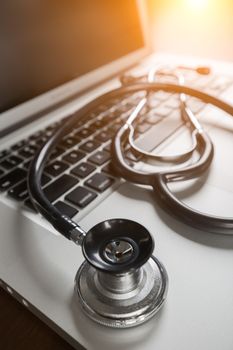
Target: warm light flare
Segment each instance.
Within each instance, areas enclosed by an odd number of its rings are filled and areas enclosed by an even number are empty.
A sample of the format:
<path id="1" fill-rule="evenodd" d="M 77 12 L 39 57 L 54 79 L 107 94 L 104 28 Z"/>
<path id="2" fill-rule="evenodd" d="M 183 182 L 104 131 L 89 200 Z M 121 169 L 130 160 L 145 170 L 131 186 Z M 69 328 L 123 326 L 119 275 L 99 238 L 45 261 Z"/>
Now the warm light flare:
<path id="1" fill-rule="evenodd" d="M 184 0 L 186 4 L 190 9 L 200 11 L 204 10 L 208 5 L 209 4 L 209 0 Z"/>
<path id="2" fill-rule="evenodd" d="M 233 56 L 232 42 L 233 30 L 232 20 L 233 8 L 233 0 L 148 0 L 150 4 L 150 10 L 152 26 L 152 30 L 154 35 L 154 46 L 157 51 L 167 52 L 177 54 L 181 54 L 232 60 Z"/>

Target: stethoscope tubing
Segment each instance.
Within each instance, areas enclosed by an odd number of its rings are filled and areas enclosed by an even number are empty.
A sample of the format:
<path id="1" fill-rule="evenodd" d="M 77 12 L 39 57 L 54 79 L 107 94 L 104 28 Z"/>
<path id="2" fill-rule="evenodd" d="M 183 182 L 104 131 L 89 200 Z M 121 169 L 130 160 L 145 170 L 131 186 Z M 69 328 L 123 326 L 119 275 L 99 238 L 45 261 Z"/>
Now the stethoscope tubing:
<path id="1" fill-rule="evenodd" d="M 135 169 L 130 166 L 125 160 L 123 151 L 122 146 L 128 138 L 129 130 L 127 125 L 124 125 L 118 132 L 113 140 L 112 147 L 112 154 L 114 167 L 116 168 L 121 176 L 127 180 L 136 184 L 149 185 L 153 186 L 154 182 L 154 177 L 159 174 L 165 176 L 167 182 L 181 181 L 191 179 L 199 176 L 206 171 L 209 167 L 212 161 L 214 152 L 213 145 L 209 137 L 205 132 L 197 133 L 198 146 L 197 149 L 199 152 L 200 156 L 197 162 L 189 165 L 183 168 L 176 169 L 170 170 L 162 170 L 154 172 L 153 171 L 149 173 L 142 170 Z"/>
<path id="2" fill-rule="evenodd" d="M 90 102 L 69 118 L 41 148 L 37 153 L 30 166 L 28 176 L 28 187 L 30 196 L 33 202 L 41 214 L 62 234 L 71 240 L 72 232 L 77 229 L 80 233 L 84 233 L 81 227 L 68 217 L 59 211 L 46 197 L 41 186 L 41 179 L 44 167 L 47 160 L 54 147 L 61 139 L 64 135 L 74 128 L 77 121 L 83 118 L 100 104 L 105 103 L 110 99 L 119 97 L 126 94 L 135 93 L 139 91 L 157 91 L 161 90 L 173 93 L 184 93 L 202 100 L 203 102 L 212 104 L 230 115 L 233 115 L 233 107 L 227 103 L 219 99 L 204 92 L 188 87 L 175 84 L 165 83 L 137 83 L 130 85 L 126 85 L 110 91 Z M 222 233 L 233 234 L 233 219 L 214 218 L 212 227 L 202 227 L 208 231 Z M 159 188 L 160 198 L 168 193 L 164 182 L 158 181 L 165 178 L 165 174 L 161 174 L 157 175 L 157 183 L 162 184 L 157 187 L 154 174 L 148 174 L 148 184 Z M 220 221 L 220 231 L 215 230 L 215 221 Z M 176 206 L 182 211 L 183 203 L 175 201 Z M 118 135 L 115 139 L 116 145 L 120 147 L 118 143 L 122 135 Z M 199 166 L 205 170 L 209 165 L 205 162 Z M 135 174 L 135 179 L 131 179 L 137 183 L 141 183 L 136 178 L 138 174 Z M 168 202 L 172 202 L 173 198 L 169 193 Z M 171 172 L 166 176 L 177 176 Z M 142 178 L 146 174 L 142 174 Z"/>
<path id="3" fill-rule="evenodd" d="M 233 234 L 233 218 L 225 218 L 218 216 L 211 215 L 203 213 L 190 207 L 178 199 L 169 189 L 168 184 L 164 175 L 158 174 L 154 179 L 153 189 L 156 194 L 155 198 L 157 203 L 170 215 L 174 218 L 178 218 L 189 226 L 193 227 L 200 230 L 218 234 Z"/>
<path id="4" fill-rule="evenodd" d="M 179 99 L 180 117 L 188 126 L 192 131 L 192 143 L 191 147 L 187 150 L 178 154 L 168 155 L 162 155 L 146 151 L 140 148 L 135 144 L 134 139 L 135 128 L 134 128 L 133 124 L 140 115 L 141 110 L 148 104 L 150 99 L 151 91 L 147 92 L 145 97 L 141 99 L 141 100 L 132 112 L 126 121 L 129 126 L 130 131 L 128 137 L 128 141 L 130 148 L 136 156 L 142 157 L 152 164 L 163 164 L 171 165 L 183 163 L 190 159 L 195 151 L 197 147 L 196 130 L 200 130 L 201 127 L 197 119 L 193 114 L 189 107 L 186 105 L 187 99 L 184 93 L 179 94 Z M 180 86 L 185 84 L 185 79 L 183 74 L 171 70 L 167 71 L 163 66 L 160 68 L 151 68 L 147 76 L 147 80 L 150 84 L 156 82 L 156 78 L 159 76 L 163 76 L 175 78 Z"/>

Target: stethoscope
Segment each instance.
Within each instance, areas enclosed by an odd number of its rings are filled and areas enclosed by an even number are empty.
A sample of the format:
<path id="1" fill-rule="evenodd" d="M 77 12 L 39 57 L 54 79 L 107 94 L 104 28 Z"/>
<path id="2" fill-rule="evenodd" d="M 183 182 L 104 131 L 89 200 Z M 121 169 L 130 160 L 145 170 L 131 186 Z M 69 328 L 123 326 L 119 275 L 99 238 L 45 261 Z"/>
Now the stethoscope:
<path id="1" fill-rule="evenodd" d="M 169 189 L 168 184 L 175 181 L 182 181 L 200 176 L 208 169 L 213 158 L 214 151 L 212 142 L 197 119 L 186 105 L 186 94 L 195 97 L 206 103 L 210 103 L 233 116 L 233 107 L 217 98 L 200 91 L 184 86 L 178 76 L 178 84 L 151 82 L 159 72 L 150 75 L 149 81 L 128 83 L 93 100 L 68 119 L 42 147 L 31 163 L 28 178 L 28 187 L 31 199 L 38 210 L 54 227 L 61 234 L 78 245 L 81 245 L 85 261 L 78 270 L 75 280 L 75 291 L 79 303 L 88 316 L 97 322 L 109 326 L 121 328 L 134 326 L 144 322 L 153 316 L 163 304 L 166 297 L 168 281 L 166 270 L 159 260 L 152 255 L 154 245 L 152 237 L 146 228 L 137 222 L 120 218 L 106 220 L 96 225 L 87 232 L 67 216 L 61 213 L 44 195 L 41 185 L 41 178 L 46 161 L 54 147 L 62 137 L 74 128 L 76 123 L 100 105 L 112 99 L 143 90 L 147 96 L 142 99 L 116 134 L 112 143 L 112 158 L 114 166 L 121 177 L 134 183 L 152 186 L 156 195 L 156 199 L 165 210 L 187 224 L 211 232 L 229 234 L 233 234 L 233 219 L 207 215 L 192 209 L 179 200 Z M 134 147 L 133 135 L 134 131 L 133 126 L 150 93 L 160 90 L 180 94 L 181 116 L 191 128 L 193 137 L 193 144 L 190 150 L 171 158 L 155 155 L 155 160 L 164 163 L 172 162 L 176 165 L 173 169 L 147 173 L 129 166 L 124 154 L 125 143 L 129 140 L 130 145 L 145 158 L 151 158 L 151 154 L 146 154 Z M 199 155 L 197 161 L 187 165 L 185 161 L 195 152 Z"/>
<path id="2" fill-rule="evenodd" d="M 136 124 L 136 120 L 141 117 L 140 116 L 141 111 L 149 104 L 150 92 L 148 92 L 144 98 L 142 98 L 128 118 L 125 122 L 129 129 L 129 133 L 127 139 L 128 144 L 131 150 L 136 156 L 143 157 L 146 161 L 156 163 L 170 164 L 169 165 L 182 163 L 190 159 L 197 148 L 197 130 L 201 130 L 202 128 L 200 124 L 186 103 L 187 99 L 184 93 L 179 93 L 179 102 L 180 114 L 183 121 L 192 131 L 192 144 L 190 148 L 179 154 L 167 155 L 160 155 L 153 152 L 147 152 L 140 148 L 135 144 L 134 139 L 135 130 L 134 123 Z M 164 76 L 174 78 L 176 79 L 179 85 L 184 85 L 185 81 L 183 74 L 174 71 L 156 68 L 155 70 L 154 68 L 149 71 L 148 78 L 148 82 L 153 83 L 157 76 Z"/>

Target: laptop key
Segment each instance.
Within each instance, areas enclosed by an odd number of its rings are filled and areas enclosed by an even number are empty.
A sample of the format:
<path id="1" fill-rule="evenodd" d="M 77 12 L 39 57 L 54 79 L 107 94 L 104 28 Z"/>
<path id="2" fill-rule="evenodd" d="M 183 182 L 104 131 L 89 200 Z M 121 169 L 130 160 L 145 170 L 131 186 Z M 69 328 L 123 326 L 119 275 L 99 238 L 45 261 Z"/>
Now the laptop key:
<path id="1" fill-rule="evenodd" d="M 43 136 L 39 137 L 36 141 L 36 143 L 38 146 L 42 146 L 43 145 L 47 142 L 48 138 L 49 137 Z"/>
<path id="2" fill-rule="evenodd" d="M 136 128 L 136 132 L 140 133 L 141 134 L 145 133 L 147 131 L 151 128 L 151 125 L 149 123 L 145 122 L 141 123 L 143 124 L 139 124 Z"/>
<path id="3" fill-rule="evenodd" d="M 103 149 L 104 150 L 108 152 L 111 152 L 112 144 L 112 142 L 110 142 L 110 143 L 106 145 Z"/>
<path id="4" fill-rule="evenodd" d="M 165 102 L 165 106 L 175 109 L 178 108 L 180 108 L 180 102 L 179 98 L 177 98 L 174 96 L 173 96 Z"/>
<path id="5" fill-rule="evenodd" d="M 23 200 L 27 198 L 29 196 L 28 191 L 27 185 L 27 181 L 26 180 L 22 182 L 21 182 L 17 185 L 12 188 L 8 191 L 8 195 L 17 200 Z M 46 175 L 43 174 L 42 177 L 42 186 L 46 185 L 51 179 L 51 178 Z"/>
<path id="6" fill-rule="evenodd" d="M 166 119 L 167 122 L 165 122 L 165 119 L 151 127 L 146 133 L 142 134 L 139 138 L 135 140 L 135 145 L 139 148 L 143 149 L 145 151 L 149 152 L 153 150 L 162 143 L 166 140 L 172 135 L 181 127 L 182 127 L 183 123 L 182 119 L 180 117 L 179 112 L 176 116 L 174 112 L 178 112 L 177 111 L 176 109 L 171 115 L 171 117 Z M 173 117 L 174 114 L 174 119 Z"/>
<path id="7" fill-rule="evenodd" d="M 112 123 L 113 119 L 115 120 L 118 116 L 118 115 L 115 117 L 114 113 L 109 113 L 106 115 L 100 117 L 101 121 L 105 127 L 111 123 Z"/>
<path id="8" fill-rule="evenodd" d="M 117 171 L 116 171 L 112 162 L 110 162 L 102 168 L 102 170 L 103 172 L 113 176 L 117 176 Z"/>
<path id="9" fill-rule="evenodd" d="M 44 186 L 49 182 L 51 181 L 51 177 L 48 176 L 44 174 L 42 174 L 41 183 L 42 186 Z"/>
<path id="10" fill-rule="evenodd" d="M 123 123 L 118 122 L 109 127 L 109 130 L 115 134 L 117 133 L 120 128 L 122 124 Z"/>
<path id="11" fill-rule="evenodd" d="M 71 218 L 76 214 L 78 213 L 78 210 L 75 208 L 67 204 L 62 201 L 59 201 L 54 204 L 57 209 L 63 213 L 61 214 L 64 214 Z"/>
<path id="12" fill-rule="evenodd" d="M 65 174 L 63 175 L 55 181 L 50 184 L 44 188 L 44 192 L 47 198 L 52 202 L 62 195 L 74 186 L 79 182 L 78 179 L 72 176 Z"/>
<path id="13" fill-rule="evenodd" d="M 1 167 L 7 170 L 9 170 L 20 164 L 23 160 L 23 159 L 19 157 L 12 155 L 14 156 L 11 156 L 2 161 L 0 164 Z"/>
<path id="14" fill-rule="evenodd" d="M 89 203 L 93 201 L 97 196 L 97 194 L 83 187 L 79 186 L 65 197 L 66 200 L 82 208 L 86 207 Z"/>
<path id="15" fill-rule="evenodd" d="M 27 198 L 28 197 L 27 182 L 28 181 L 24 181 L 19 184 L 15 186 L 11 189 L 8 191 L 8 195 L 17 200 L 23 200 Z"/>
<path id="16" fill-rule="evenodd" d="M 85 182 L 85 185 L 94 189 L 98 191 L 98 192 L 102 192 L 104 191 L 112 185 L 114 181 L 113 179 L 102 173 L 96 173 Z"/>
<path id="17" fill-rule="evenodd" d="M 81 160 L 86 155 L 85 153 L 74 150 L 75 151 L 72 151 L 67 154 L 63 157 L 63 160 L 71 164 L 74 164 Z"/>
<path id="18" fill-rule="evenodd" d="M 169 115 L 173 110 L 173 109 L 169 107 L 164 105 L 163 103 L 161 106 L 159 106 L 156 110 L 158 115 L 162 117 L 165 117 Z"/>
<path id="19" fill-rule="evenodd" d="M 68 137 L 64 139 L 59 143 L 59 147 L 66 149 L 68 149 L 77 145 L 80 141 L 80 139 L 73 137 Z"/>
<path id="20" fill-rule="evenodd" d="M 54 133 L 54 131 L 52 130 L 47 130 L 47 129 L 43 132 L 44 134 L 44 136 L 50 138 Z"/>
<path id="21" fill-rule="evenodd" d="M 91 140 L 84 143 L 85 144 L 79 145 L 81 146 L 78 148 L 82 150 L 90 153 L 91 152 L 98 148 L 98 147 L 102 145 L 98 142 L 94 140 Z"/>
<path id="22" fill-rule="evenodd" d="M 55 161 L 46 167 L 45 168 L 45 172 L 54 177 L 56 177 L 58 176 L 66 170 L 69 166 L 63 162 L 59 161 Z"/>
<path id="23" fill-rule="evenodd" d="M 101 142 L 105 142 L 111 139 L 114 134 L 115 133 L 110 130 L 105 130 L 107 131 L 103 131 L 99 133 L 96 135 L 96 139 Z"/>
<path id="24" fill-rule="evenodd" d="M 98 151 L 92 155 L 88 160 L 97 165 L 101 165 L 108 161 L 109 159 L 110 161 L 111 156 L 109 152 L 103 151 Z"/>
<path id="25" fill-rule="evenodd" d="M 79 177 L 84 178 L 90 174 L 94 171 L 95 171 L 96 167 L 88 163 L 82 162 L 82 163 L 78 165 L 74 168 L 71 171 L 71 173 Z"/>
<path id="26" fill-rule="evenodd" d="M 5 175 L 0 178 L 0 191 L 2 192 L 8 189 L 21 181 L 26 178 L 27 174 L 28 173 L 24 170 L 19 168 L 16 168 L 16 169 Z"/>
<path id="27" fill-rule="evenodd" d="M 43 137 L 43 131 L 38 131 L 36 132 L 29 137 L 30 140 L 33 141 L 39 139 L 42 135 Z"/>
<path id="28" fill-rule="evenodd" d="M 32 145 L 28 145 L 30 146 L 26 146 L 18 152 L 19 155 L 25 158 L 28 158 L 34 155 L 37 150 L 37 147 Z"/>
<path id="29" fill-rule="evenodd" d="M 12 150 L 17 150 L 23 147 L 24 145 L 25 147 L 26 141 L 24 140 L 22 140 L 18 142 L 11 147 Z"/>
<path id="30" fill-rule="evenodd" d="M 75 137 L 81 138 L 81 139 L 89 137 L 94 131 L 92 129 L 88 128 L 84 128 L 75 133 Z"/>
<path id="31" fill-rule="evenodd" d="M 88 120 L 93 119 L 91 118 L 95 117 L 94 113 L 92 117 L 92 113 L 90 114 L 88 114 L 88 116 L 84 118 L 81 118 L 81 120 L 78 119 L 75 124 L 74 126 L 74 130 L 80 129 L 80 127 L 84 127 L 84 126 Z M 76 114 L 75 112 L 74 116 Z"/>
<path id="32" fill-rule="evenodd" d="M 150 124 L 154 125 L 162 120 L 162 117 L 157 115 L 155 110 L 152 111 L 146 116 L 145 121 Z"/>
<path id="33" fill-rule="evenodd" d="M 104 120 L 98 119 L 94 121 L 90 124 L 89 125 L 90 128 L 94 129 L 94 131 L 95 131 L 105 126 L 105 123 L 102 121 Z"/>
<path id="34" fill-rule="evenodd" d="M 65 152 L 65 150 L 58 147 L 55 147 L 51 153 L 50 155 L 50 159 L 54 159 L 58 157 L 63 153 Z"/>
<path id="35" fill-rule="evenodd" d="M 4 150 L 0 151 L 0 160 L 4 159 L 9 153 L 9 150 Z"/>

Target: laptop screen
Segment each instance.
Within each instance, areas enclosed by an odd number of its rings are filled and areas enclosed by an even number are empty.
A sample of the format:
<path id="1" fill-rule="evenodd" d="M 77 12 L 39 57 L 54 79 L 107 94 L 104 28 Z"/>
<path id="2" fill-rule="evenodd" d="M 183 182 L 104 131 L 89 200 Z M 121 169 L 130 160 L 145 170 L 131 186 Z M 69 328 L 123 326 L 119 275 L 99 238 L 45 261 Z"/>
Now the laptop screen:
<path id="1" fill-rule="evenodd" d="M 24 0 L 8 0 L 1 3 L 0 20 L 0 68 L 1 72 L 0 87 L 0 113 L 69 81 L 138 49 L 144 46 L 136 0 L 119 0 L 115 1 L 103 0 L 68 0 L 36 0 L 32 1 Z"/>

